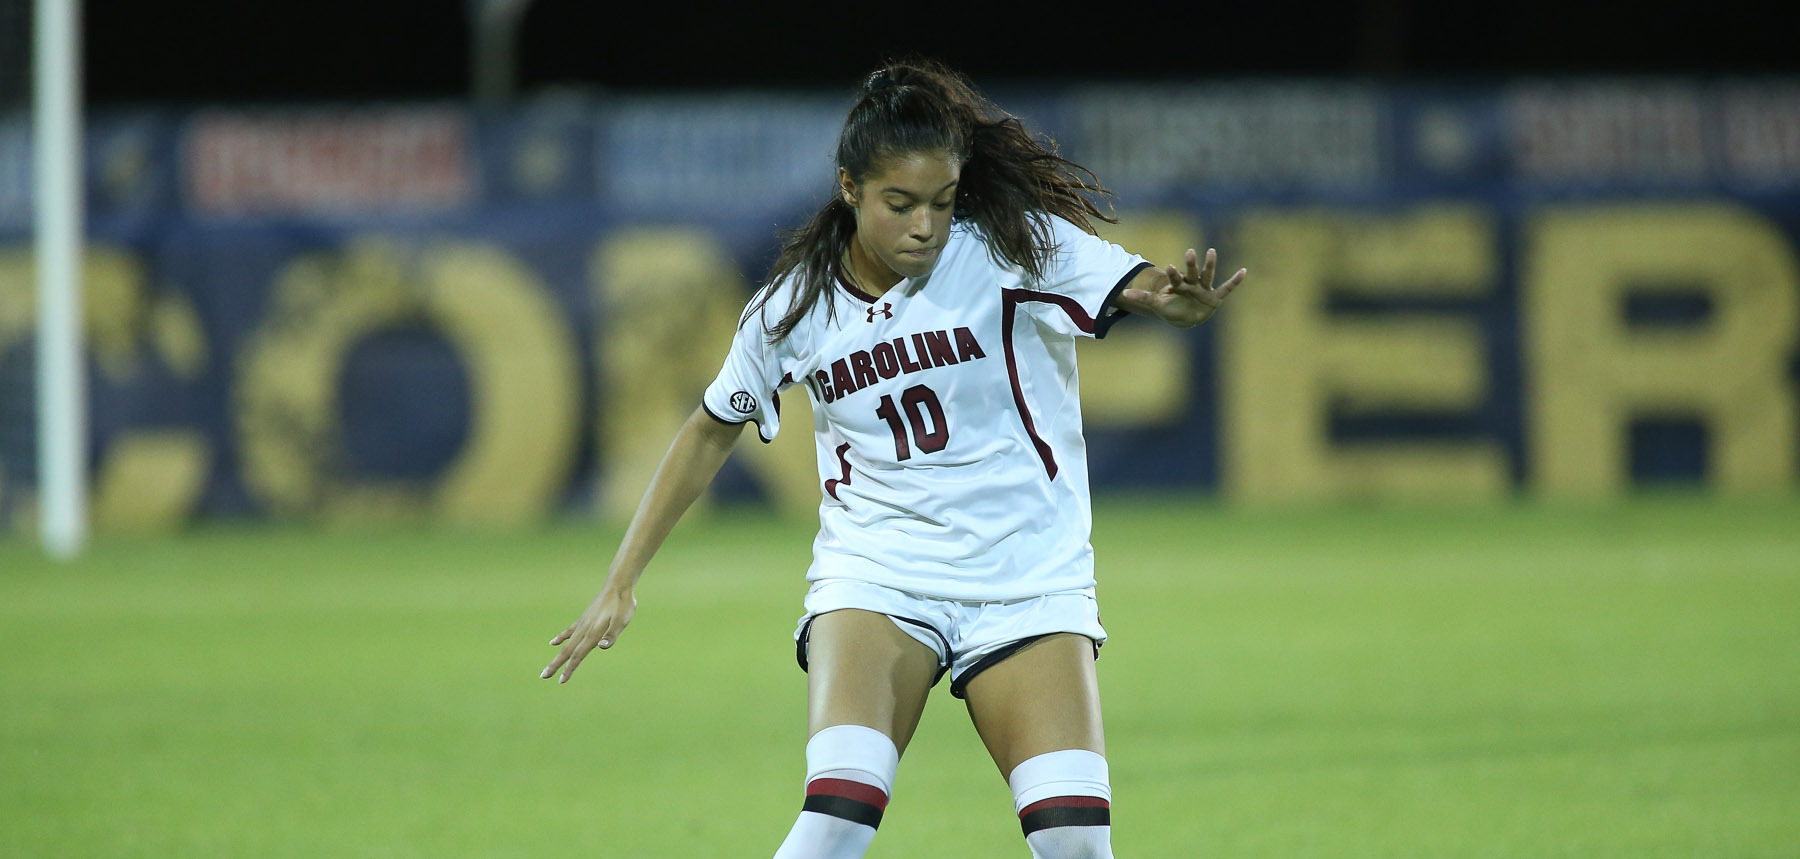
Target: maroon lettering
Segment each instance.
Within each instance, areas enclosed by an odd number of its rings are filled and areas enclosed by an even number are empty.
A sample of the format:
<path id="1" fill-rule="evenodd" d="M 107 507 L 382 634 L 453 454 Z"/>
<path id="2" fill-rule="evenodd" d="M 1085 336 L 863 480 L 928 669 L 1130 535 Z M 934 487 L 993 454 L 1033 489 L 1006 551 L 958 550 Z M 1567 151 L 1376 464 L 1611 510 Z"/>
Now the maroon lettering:
<path id="1" fill-rule="evenodd" d="M 850 361 L 855 374 L 857 388 L 863 388 L 876 383 L 879 379 L 879 375 L 871 362 L 869 352 L 859 350 L 850 356 Z"/>
<path id="2" fill-rule="evenodd" d="M 905 338 L 895 338 L 892 342 L 899 361 L 902 372 L 910 374 L 917 372 L 923 368 L 908 355 Z"/>
<path id="3" fill-rule="evenodd" d="M 928 353 L 932 366 L 956 365 L 958 361 L 951 345 L 947 332 L 940 330 L 924 333 L 925 346 L 921 353 Z"/>
<path id="4" fill-rule="evenodd" d="M 896 452 L 895 457 L 896 461 L 904 461 L 911 458 L 911 453 L 906 436 L 906 427 L 896 407 L 891 395 L 884 395 L 880 401 L 875 416 L 884 420 L 889 426 L 895 445 Z"/>
<path id="5" fill-rule="evenodd" d="M 903 392 L 902 403 L 911 426 L 914 440 L 920 452 L 929 453 L 940 451 L 947 445 L 949 433 L 946 417 L 938 397 L 932 389 L 923 385 L 916 385 Z M 921 405 L 930 415 L 931 432 L 924 429 L 927 423 L 921 412 Z"/>
<path id="6" fill-rule="evenodd" d="M 959 360 L 963 361 L 985 357 L 984 353 L 969 328 L 965 327 L 959 327 L 954 330 L 954 335 L 959 354 Z"/>
<path id="7" fill-rule="evenodd" d="M 840 358 L 833 362 L 831 370 L 837 396 L 842 397 L 855 392 L 858 388 L 845 359 Z"/>
<path id="8" fill-rule="evenodd" d="M 914 333 L 910 337 L 913 346 L 912 350 L 920 369 L 928 369 L 934 366 L 927 354 L 923 333 Z"/>
<path id="9" fill-rule="evenodd" d="M 808 381 L 815 382 L 821 399 L 828 404 L 886 379 L 985 357 L 985 352 L 970 328 L 961 326 L 953 331 L 942 330 L 918 332 L 877 343 L 868 350 L 859 350 L 832 362 L 828 371 L 819 369 Z"/>
<path id="10" fill-rule="evenodd" d="M 898 375 L 900 369 L 892 344 L 885 342 L 877 344 L 873 349 L 872 354 L 875 367 L 883 379 L 888 379 Z"/>
<path id="11" fill-rule="evenodd" d="M 895 444 L 895 461 L 905 461 L 913 456 L 913 446 L 908 442 L 907 429 L 910 424 L 912 441 L 922 453 L 934 453 L 945 448 L 949 439 L 949 429 L 943 408 L 935 392 L 925 385 L 914 385 L 903 392 L 901 403 L 906 413 L 903 418 L 891 395 L 884 395 L 877 406 L 876 416 L 888 424 Z"/>

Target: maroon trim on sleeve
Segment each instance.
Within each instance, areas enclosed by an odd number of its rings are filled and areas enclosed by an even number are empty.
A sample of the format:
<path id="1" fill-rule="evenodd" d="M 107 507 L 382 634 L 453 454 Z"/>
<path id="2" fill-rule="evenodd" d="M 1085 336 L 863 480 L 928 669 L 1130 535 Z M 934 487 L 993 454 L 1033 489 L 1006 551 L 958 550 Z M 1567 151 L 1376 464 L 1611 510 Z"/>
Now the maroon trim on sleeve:
<path id="1" fill-rule="evenodd" d="M 1127 311 L 1113 303 L 1134 278 L 1142 271 L 1153 266 L 1148 262 L 1140 262 L 1124 275 L 1109 292 L 1100 309 L 1100 316 L 1092 332 L 1096 339 L 1103 339 L 1117 321 L 1129 315 Z"/>
<path id="2" fill-rule="evenodd" d="M 1086 333 L 1094 333 L 1096 322 L 1074 298 L 1058 294 L 1024 289 L 1003 289 L 1002 294 L 1002 337 L 1005 361 L 1015 401 L 1023 426 L 1045 466 L 1048 477 L 1054 480 L 1059 470 L 1052 449 L 1039 435 L 1024 396 L 1016 359 L 1013 336 L 1014 322 L 1019 305 L 1029 302 L 1046 302 L 1062 308 L 1079 329 Z"/>
<path id="3" fill-rule="evenodd" d="M 724 425 L 741 427 L 745 423 L 749 422 L 748 419 L 742 420 L 731 420 L 723 417 L 714 412 L 702 401 L 701 406 L 708 416 L 717 422 Z"/>
<path id="4" fill-rule="evenodd" d="M 758 421 L 748 418 L 741 420 L 733 420 L 720 416 L 708 407 L 702 399 L 701 406 L 702 410 L 715 421 L 726 426 L 740 427 L 749 422 L 757 427 L 757 439 L 764 444 L 772 444 L 772 438 L 765 437 L 762 432 L 762 424 Z M 777 403 L 776 411 L 779 416 L 779 407 Z"/>
<path id="5" fill-rule="evenodd" d="M 776 416 L 779 418 L 781 414 L 781 408 L 780 389 L 794 383 L 792 373 L 785 373 L 782 379 L 778 384 L 777 389 L 771 392 L 771 399 Z"/>

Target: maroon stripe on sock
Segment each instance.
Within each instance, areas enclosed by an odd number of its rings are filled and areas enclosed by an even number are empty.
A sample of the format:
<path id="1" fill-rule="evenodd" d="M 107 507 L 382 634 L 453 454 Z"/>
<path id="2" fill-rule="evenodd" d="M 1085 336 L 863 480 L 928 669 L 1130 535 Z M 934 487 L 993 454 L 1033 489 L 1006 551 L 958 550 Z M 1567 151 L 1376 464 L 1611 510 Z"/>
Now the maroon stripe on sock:
<path id="1" fill-rule="evenodd" d="M 884 811 L 890 799 L 880 788 L 852 780 L 829 778 L 820 778 L 807 783 L 806 793 L 808 797 L 823 795 L 844 798 L 874 806 L 878 811 Z"/>
<path id="2" fill-rule="evenodd" d="M 1019 816 L 1023 817 L 1034 812 L 1048 808 L 1063 807 L 1109 808 L 1109 801 L 1101 797 L 1085 796 L 1060 796 L 1053 797 L 1030 804 L 1019 812 Z"/>
<path id="3" fill-rule="evenodd" d="M 831 795 L 820 794 L 807 797 L 803 805 L 803 811 L 837 818 L 874 829 L 878 828 L 884 812 L 872 805 Z"/>
<path id="4" fill-rule="evenodd" d="M 1099 797 L 1083 796 L 1062 796 L 1054 797 L 1031 804 L 1019 812 L 1022 831 L 1027 836 L 1044 829 L 1080 826 L 1110 826 L 1110 810 L 1108 801 Z"/>

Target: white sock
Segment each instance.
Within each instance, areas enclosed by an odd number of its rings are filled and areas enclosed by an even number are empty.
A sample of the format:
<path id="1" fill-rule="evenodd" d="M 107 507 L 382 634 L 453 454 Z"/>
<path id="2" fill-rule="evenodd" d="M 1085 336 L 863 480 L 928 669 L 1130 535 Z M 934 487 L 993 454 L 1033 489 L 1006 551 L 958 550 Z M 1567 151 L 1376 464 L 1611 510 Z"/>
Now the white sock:
<path id="1" fill-rule="evenodd" d="M 900 757 L 893 742 L 881 732 L 864 726 L 838 725 L 817 732 L 807 744 L 807 799 L 796 823 L 776 853 L 774 859 L 861 859 L 872 841 L 891 792 Z"/>
<path id="2" fill-rule="evenodd" d="M 1110 791 L 1108 767 L 1104 756 L 1085 750 L 1063 750 L 1035 756 L 1018 765 L 1008 777 L 1025 837 L 1035 859 L 1113 859 L 1110 843 Z"/>

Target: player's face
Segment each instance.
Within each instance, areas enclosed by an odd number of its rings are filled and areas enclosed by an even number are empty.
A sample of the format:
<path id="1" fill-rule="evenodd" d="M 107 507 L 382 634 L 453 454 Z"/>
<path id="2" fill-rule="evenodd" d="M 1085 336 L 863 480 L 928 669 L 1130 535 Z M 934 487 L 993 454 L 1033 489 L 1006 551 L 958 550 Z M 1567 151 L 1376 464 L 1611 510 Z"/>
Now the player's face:
<path id="1" fill-rule="evenodd" d="M 840 170 L 840 186 L 845 199 L 856 212 L 857 230 L 852 249 L 853 263 L 879 263 L 872 266 L 857 264 L 858 273 L 881 275 L 876 287 L 888 288 L 900 279 L 921 277 L 932 271 L 947 240 L 961 164 L 946 152 L 906 154 L 878 166 L 859 186 L 852 182 L 846 171 Z"/>

